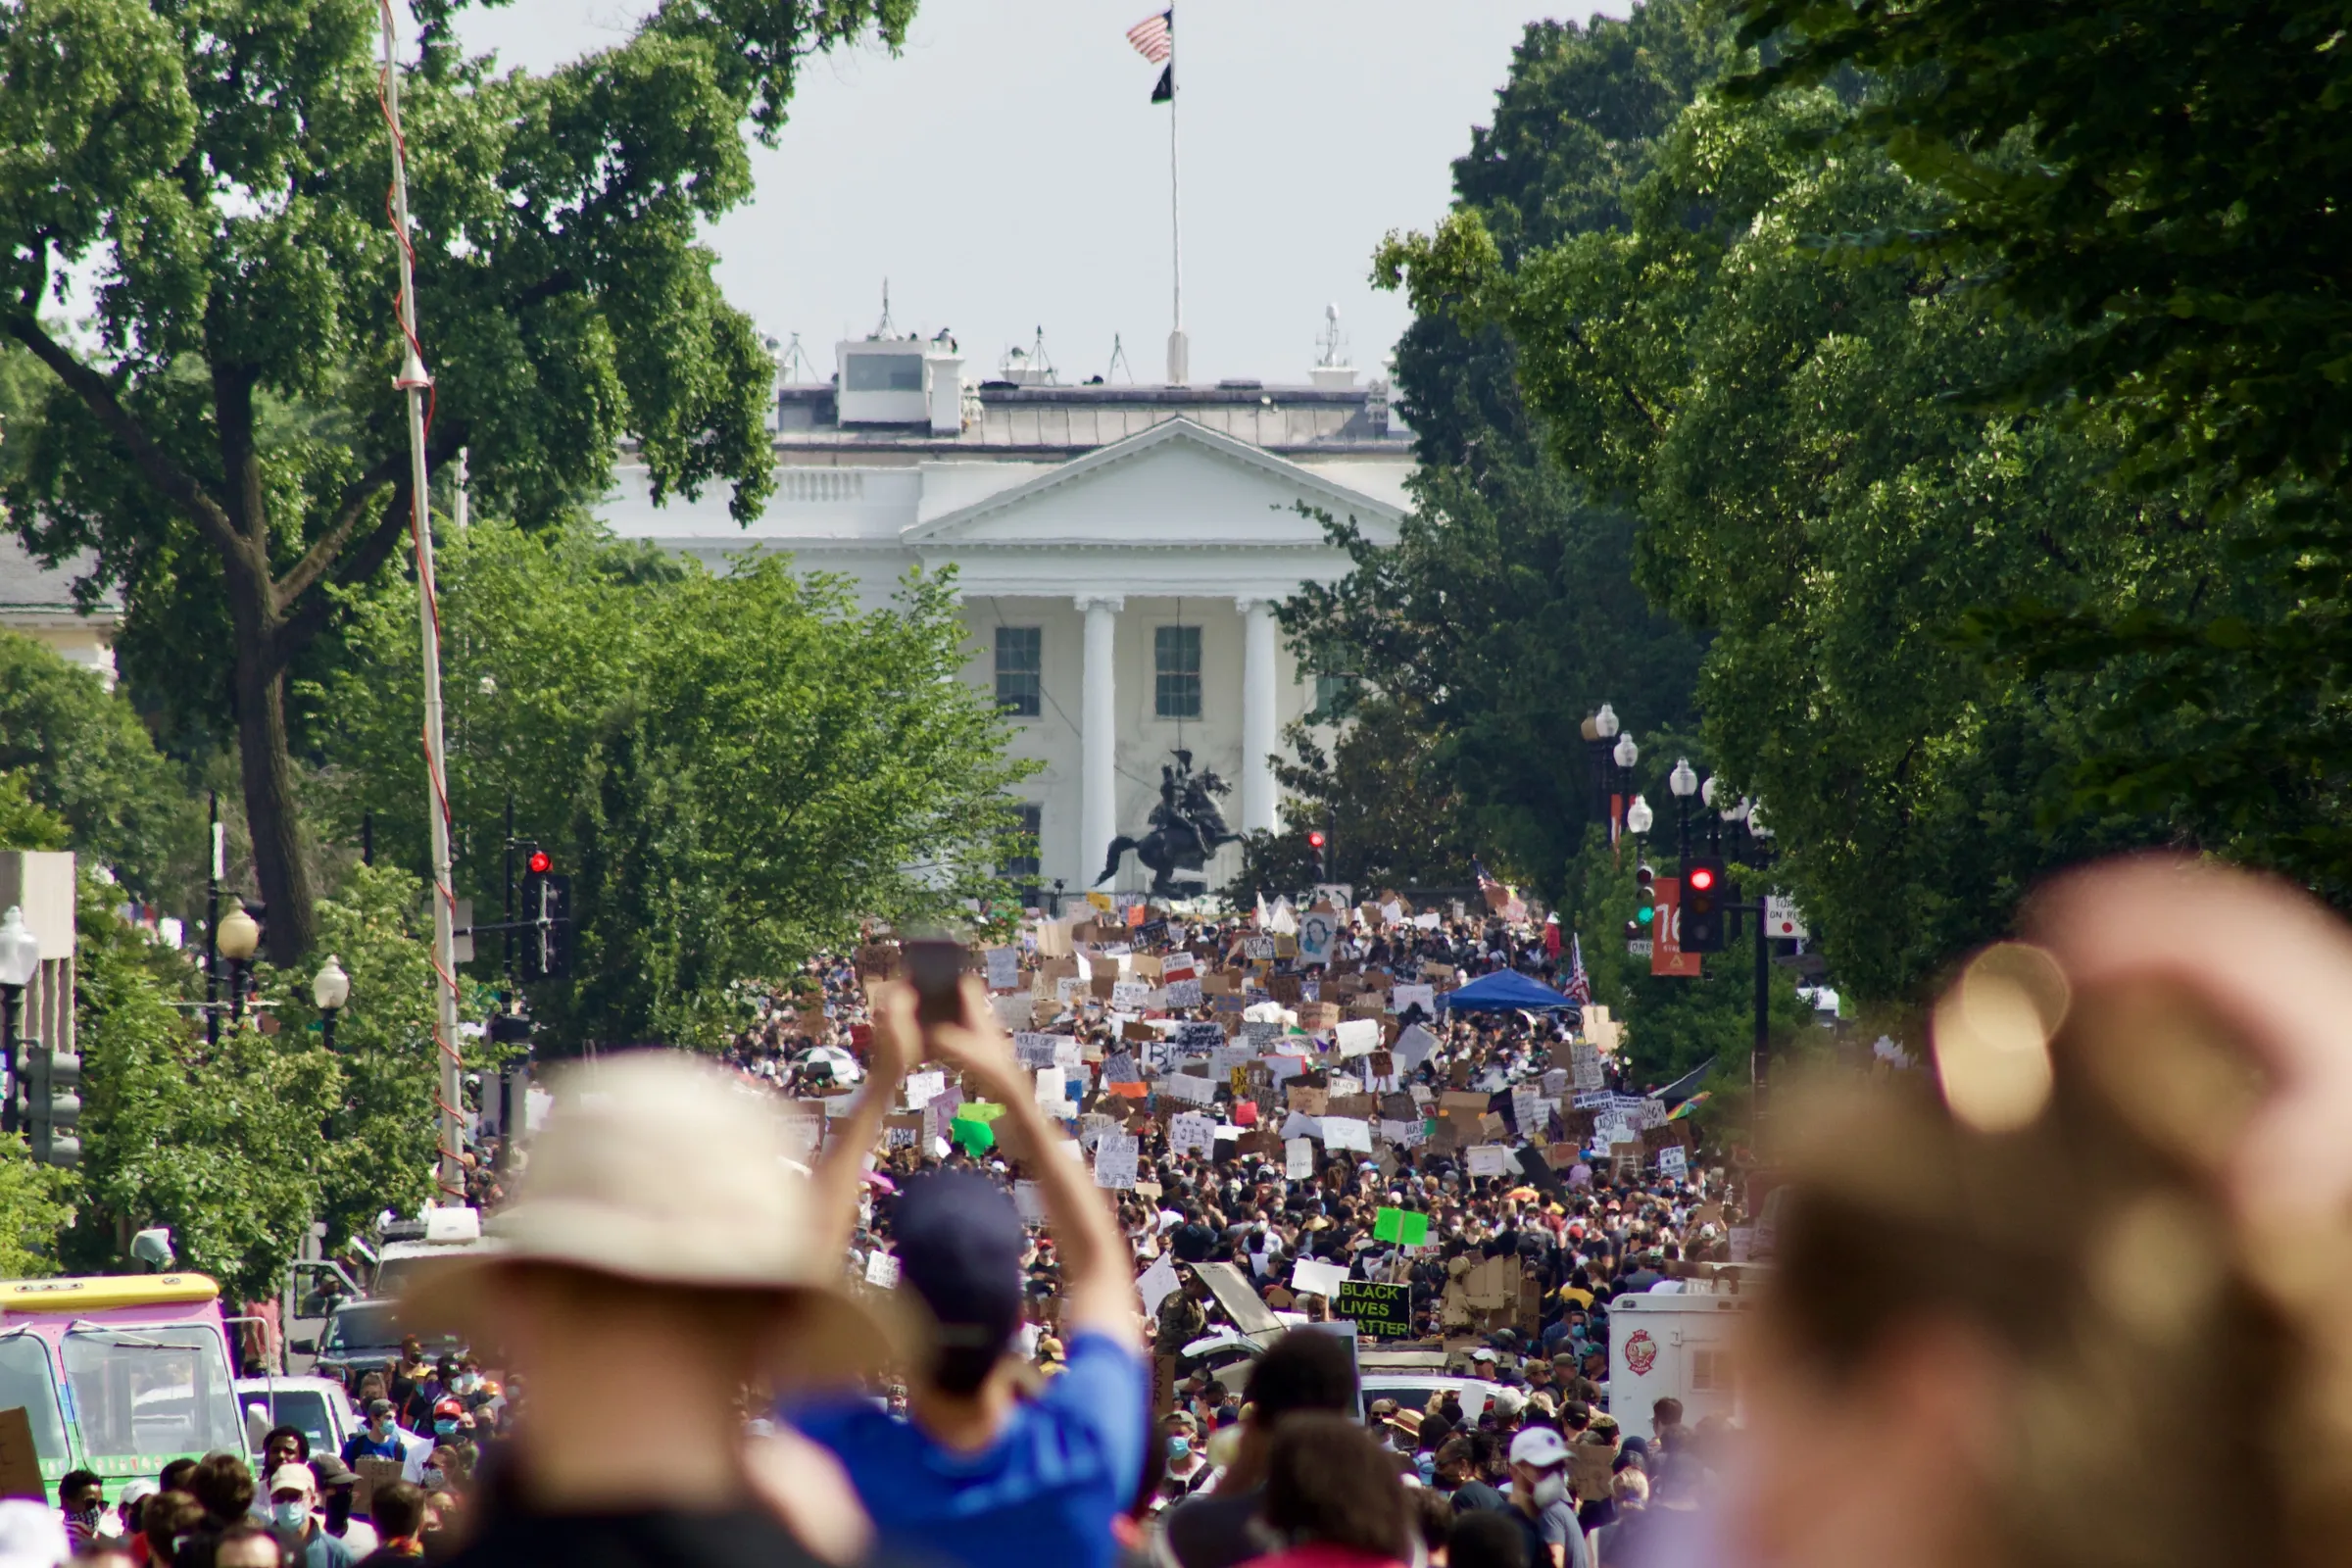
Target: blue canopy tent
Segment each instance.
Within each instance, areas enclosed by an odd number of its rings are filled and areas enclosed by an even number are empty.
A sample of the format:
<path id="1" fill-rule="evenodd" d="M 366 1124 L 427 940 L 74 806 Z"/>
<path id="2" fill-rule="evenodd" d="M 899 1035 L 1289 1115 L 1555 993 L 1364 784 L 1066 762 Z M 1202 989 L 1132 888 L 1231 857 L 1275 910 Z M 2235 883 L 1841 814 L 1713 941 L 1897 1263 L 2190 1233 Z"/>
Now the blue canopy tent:
<path id="1" fill-rule="evenodd" d="M 1535 1010 L 1578 1010 L 1578 1003 L 1514 970 L 1498 970 L 1437 997 L 1438 1007 L 1475 1011 Z"/>

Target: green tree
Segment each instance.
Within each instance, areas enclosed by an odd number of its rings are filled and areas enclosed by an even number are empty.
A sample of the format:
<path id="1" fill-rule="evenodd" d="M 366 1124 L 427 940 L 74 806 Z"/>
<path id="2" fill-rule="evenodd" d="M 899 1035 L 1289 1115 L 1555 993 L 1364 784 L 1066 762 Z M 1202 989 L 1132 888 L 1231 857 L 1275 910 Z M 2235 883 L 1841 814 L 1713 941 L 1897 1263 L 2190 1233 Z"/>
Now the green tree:
<path id="1" fill-rule="evenodd" d="M 707 1041 L 740 1009 L 737 981 L 780 978 L 815 948 L 854 939 L 859 918 L 939 915 L 1000 889 L 989 874 L 1016 826 L 1004 792 L 1025 769 L 1003 759 L 1004 725 L 983 694 L 963 680 L 964 633 L 945 582 L 911 577 L 886 612 L 860 612 L 843 581 L 795 575 L 780 558 L 746 559 L 727 576 L 648 560 L 583 529 L 533 534 L 485 521 L 453 540 L 444 568 L 453 808 L 468 848 L 459 888 L 486 912 L 504 900 L 500 824 L 511 792 L 520 832 L 544 845 L 573 881 L 575 979 L 534 993 L 535 1013 L 559 1042 Z M 321 710 L 340 715 L 329 749 L 329 809 L 347 825 L 372 810 L 383 856 L 420 865 L 424 828 L 415 762 L 413 602 L 388 593 L 354 617 L 352 667 L 321 692 Z M 475 973 L 496 977 L 503 945 L 483 939 Z"/>
<path id="2" fill-rule="evenodd" d="M 98 577 L 124 585 L 124 671 L 201 727 L 232 714 L 270 954 L 289 963 L 315 937 L 314 893 L 304 856 L 284 679 L 317 657 L 343 608 L 377 584 L 410 523 L 410 468 L 403 399 L 389 388 L 402 349 L 388 296 L 396 266 L 383 216 L 389 146 L 378 107 L 376 9 L 361 0 L 246 0 L 207 7 L 116 0 L 28 0 L 0 13 L 0 326 L 54 376 L 6 486 L 12 524 L 50 560 L 94 547 Z M 626 40 L 543 75 L 496 72 L 454 48 L 450 0 L 428 0 L 402 74 L 420 335 L 437 378 L 427 456 L 436 470 L 465 449 L 483 504 L 535 523 L 564 514 L 605 483 L 617 441 L 633 436 L 659 497 L 727 480 L 738 518 L 756 515 L 770 481 L 762 421 L 771 370 L 746 317 L 721 299 L 697 231 L 749 194 L 746 129 L 772 142 L 806 57 L 872 35 L 897 48 L 914 0 L 838 0 L 819 6 L 663 0 Z M 42 316 L 82 270 L 100 278 L 93 337 L 85 348 Z"/>
<path id="3" fill-rule="evenodd" d="M 33 1161 L 24 1135 L 12 1134 L 0 1140 L 0 1279 L 41 1278 L 60 1271 L 59 1238 L 74 1218 L 73 1202 L 77 1187 L 71 1171 Z"/>
<path id="4" fill-rule="evenodd" d="M 82 1186 L 87 1198 L 64 1246 L 74 1266 L 93 1271 L 120 1267 L 117 1220 L 130 1227 L 170 1226 L 180 1261 L 220 1280 L 231 1300 L 268 1299 L 282 1282 L 283 1268 L 320 1207 L 321 1122 L 337 1101 L 336 1064 L 315 1041 L 291 1035 L 266 1036 L 250 1014 L 210 1046 L 193 1026 L 181 993 L 191 972 L 184 961 L 122 921 L 106 904 L 103 885 L 85 881 L 76 933 L 76 1031 L 83 1061 Z M 258 977 L 266 989 L 273 980 L 266 967 Z"/>
<path id="5" fill-rule="evenodd" d="M 111 867 L 130 890 L 151 898 L 176 889 L 195 861 L 201 830 L 176 769 L 162 757 L 124 696 L 29 637 L 0 630 L 0 772 L 17 774 L 30 798 L 57 814 L 68 830 L 68 846 Z"/>
<path id="6" fill-rule="evenodd" d="M 0 850 L 59 851 L 68 848 L 72 837 L 64 820 L 33 797 L 30 787 L 22 773 L 0 773 Z"/>
<path id="7" fill-rule="evenodd" d="M 1445 779 L 1449 839 L 1478 844 L 1494 867 L 1554 895 L 1594 808 L 1577 725 L 1604 700 L 1642 729 L 1690 722 L 1700 642 L 1650 608 L 1631 579 L 1632 516 L 1550 461 L 1517 390 L 1514 344 L 1493 324 L 1464 324 L 1444 300 L 1416 296 L 1416 317 L 1397 346 L 1397 386 L 1419 458 L 1414 510 L 1394 549 L 1374 549 L 1352 528 L 1334 528 L 1357 567 L 1336 590 L 1310 590 L 1286 608 L 1285 624 L 1316 668 L 1360 674 L 1425 729 L 1411 746 L 1429 777 Z M 1457 211 L 1480 213 L 1509 265 L 1569 235 L 1623 226 L 1628 193 L 1651 163 L 1656 137 L 1728 58 L 1724 30 L 1695 0 L 1650 0 L 1626 18 L 1529 24 L 1495 102 L 1494 124 L 1473 129 L 1470 151 L 1453 165 Z M 1377 796 L 1348 796 L 1345 814 L 1377 814 Z"/>
<path id="8" fill-rule="evenodd" d="M 2173 497 L 2129 497 L 2107 482 L 2123 445 L 2113 426 L 1979 409 L 1955 393 L 1995 382 L 2043 354 L 2052 327 L 1995 309 L 1941 263 L 1897 250 L 1856 254 L 1814 237 L 1932 225 L 1939 199 L 1882 157 L 1838 141 L 1855 108 L 1826 88 L 1740 104 L 1703 98 L 1681 117 L 1640 191 L 1630 231 L 1577 236 L 1509 268 L 1473 214 L 1396 254 L 1413 284 L 1508 332 L 1556 459 L 1599 492 L 1625 496 L 1641 516 L 1636 572 L 1666 609 L 1713 636 L 1700 688 L 1706 745 L 1730 782 L 1764 801 L 1785 852 L 1779 872 L 1802 902 L 1842 980 L 1863 997 L 1905 995 L 1961 950 L 2004 929 L 2022 892 L 2052 865 L 2103 849 L 2176 836 L 2179 822 L 2081 806 L 2068 792 L 2088 730 L 2130 671 L 2053 673 L 2031 680 L 1991 666 L 1965 639 L 1982 605 L 2036 603 L 2114 613 L 2258 599 L 2221 573 L 2223 541 L 2183 520 Z"/>
<path id="9" fill-rule="evenodd" d="M 2016 680 L 2096 675 L 2115 683 L 2068 772 L 2075 813 L 2124 812 L 2176 823 L 2183 834 L 2283 871 L 2351 906 L 2352 623 L 2345 583 L 2352 578 L 2352 393 L 2343 369 L 2352 315 L 2341 281 L 2351 159 L 2341 109 L 2352 84 L 2337 10 L 2306 0 L 2270 0 L 2210 11 L 2167 0 L 2046 9 L 1941 0 L 1893 7 L 1746 0 L 1736 8 L 1747 39 L 1770 42 L 1773 62 L 1726 89 L 1753 97 L 1861 67 L 1877 88 L 1849 128 L 1854 141 L 1880 149 L 1939 198 L 1916 222 L 1841 234 L 1853 250 L 1895 247 L 1968 272 L 1972 286 L 2026 317 L 2064 324 L 1966 395 L 2049 410 L 2101 427 L 2120 453 L 2115 477 L 2143 493 L 2174 493 L 2172 527 L 2218 540 L 2212 582 L 2230 591 L 2175 602 L 1987 601 L 1975 626 Z"/>

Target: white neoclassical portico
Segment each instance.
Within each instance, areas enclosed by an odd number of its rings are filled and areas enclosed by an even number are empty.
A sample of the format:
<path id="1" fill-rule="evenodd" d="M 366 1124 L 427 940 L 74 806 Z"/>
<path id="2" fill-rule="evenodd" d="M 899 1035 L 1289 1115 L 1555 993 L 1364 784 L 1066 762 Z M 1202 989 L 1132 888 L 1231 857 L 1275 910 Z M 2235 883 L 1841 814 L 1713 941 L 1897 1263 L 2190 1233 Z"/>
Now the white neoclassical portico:
<path id="1" fill-rule="evenodd" d="M 1356 521 L 1376 540 L 1394 539 L 1410 463 L 1394 450 L 1279 453 L 1178 416 L 1118 439 L 1048 462 L 1028 457 L 785 468 L 766 515 L 740 531 L 714 507 L 630 508 L 625 469 L 621 503 L 606 513 L 617 531 L 655 539 L 716 564 L 747 545 L 792 552 L 798 565 L 851 576 L 867 605 L 880 610 L 909 566 L 953 571 L 972 648 L 966 678 L 992 692 L 1012 730 L 1010 749 L 1037 768 L 1016 790 L 1039 847 L 1033 862 L 1005 868 L 1024 884 L 1075 894 L 1097 885 L 1113 840 L 1144 834 L 1177 752 L 1232 789 L 1218 804 L 1232 833 L 1279 826 L 1279 792 L 1272 760 L 1285 726 L 1314 710 L 1320 694 L 1280 636 L 1276 610 L 1305 582 L 1336 582 L 1351 565 L 1300 505 Z M 1151 873 L 1130 855 L 1104 888 L 1141 890 Z M 1203 871 L 1213 887 L 1238 871 L 1238 851 L 1228 847 Z"/>

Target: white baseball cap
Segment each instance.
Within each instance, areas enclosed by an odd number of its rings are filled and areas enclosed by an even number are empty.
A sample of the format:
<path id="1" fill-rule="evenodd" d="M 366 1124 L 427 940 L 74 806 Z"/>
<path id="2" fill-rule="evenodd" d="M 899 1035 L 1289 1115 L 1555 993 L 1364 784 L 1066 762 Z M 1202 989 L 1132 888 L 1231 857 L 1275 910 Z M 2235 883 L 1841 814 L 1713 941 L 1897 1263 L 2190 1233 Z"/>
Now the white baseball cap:
<path id="1" fill-rule="evenodd" d="M 1538 1426 L 1521 1430 L 1513 1439 L 1508 1451 L 1509 1462 L 1541 1470 L 1564 1463 L 1569 1457 L 1568 1446 L 1558 1432 L 1548 1427 Z"/>

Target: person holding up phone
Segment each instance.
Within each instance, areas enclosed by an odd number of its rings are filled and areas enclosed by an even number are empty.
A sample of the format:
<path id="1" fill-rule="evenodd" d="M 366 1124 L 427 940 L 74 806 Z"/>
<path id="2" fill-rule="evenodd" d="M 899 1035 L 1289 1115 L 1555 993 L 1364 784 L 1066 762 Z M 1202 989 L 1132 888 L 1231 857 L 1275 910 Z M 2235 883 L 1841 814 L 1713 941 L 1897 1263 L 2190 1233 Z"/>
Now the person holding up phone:
<path id="1" fill-rule="evenodd" d="M 815 1172 L 846 1243 L 860 1168 L 900 1077 L 914 1060 L 937 1059 L 962 1069 L 967 1083 L 1005 1106 L 999 1124 L 1026 1152 L 1062 1267 L 1064 1370 L 1031 1399 L 1022 1396 L 1026 1368 L 1015 1347 L 1022 1310 L 1024 1227 L 1007 1193 L 972 1172 L 940 1172 L 908 1181 L 891 1215 L 902 1285 L 927 1306 L 937 1329 L 929 1363 L 912 1374 L 904 1417 L 858 1397 L 797 1403 L 782 1412 L 794 1428 L 838 1457 L 875 1525 L 883 1553 L 977 1568 L 1110 1568 L 1116 1553 L 1111 1520 L 1128 1505 L 1144 1470 L 1150 1385 L 1140 1344 L 1132 1260 L 1111 1206 L 1064 1148 L 1066 1136 L 1038 1109 L 1033 1089 L 976 978 L 964 975 L 948 995 L 956 1004 L 949 1022 L 918 1023 L 915 988 L 894 984 L 877 992 L 870 1086 Z"/>

